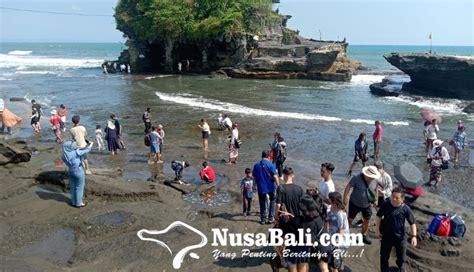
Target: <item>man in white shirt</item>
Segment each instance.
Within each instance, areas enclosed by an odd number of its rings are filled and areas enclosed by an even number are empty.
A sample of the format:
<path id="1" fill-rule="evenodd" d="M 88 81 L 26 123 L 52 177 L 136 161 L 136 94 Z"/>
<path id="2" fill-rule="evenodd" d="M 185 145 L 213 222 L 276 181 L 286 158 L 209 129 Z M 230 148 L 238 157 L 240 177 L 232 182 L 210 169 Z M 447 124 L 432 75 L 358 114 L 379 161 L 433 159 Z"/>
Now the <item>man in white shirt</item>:
<path id="1" fill-rule="evenodd" d="M 332 178 L 332 174 L 335 168 L 333 164 L 331 163 L 326 162 L 321 165 L 321 171 L 320 169 L 321 176 L 323 179 L 320 183 L 318 188 L 321 196 L 322 196 L 324 203 L 329 204 L 330 204 L 329 195 L 330 193 L 335 191 L 335 187 Z"/>
<path id="2" fill-rule="evenodd" d="M 232 129 L 232 125 L 233 125 L 231 120 L 230 119 L 227 115 L 224 115 L 224 118 L 222 122 L 225 128 L 229 130 Z"/>
<path id="3" fill-rule="evenodd" d="M 426 135 L 427 139 L 426 144 L 426 153 L 429 154 L 433 147 L 433 141 L 437 139 L 437 133 L 439 132 L 439 128 L 437 124 L 437 120 L 433 118 L 432 123 L 432 124 L 426 128 Z"/>

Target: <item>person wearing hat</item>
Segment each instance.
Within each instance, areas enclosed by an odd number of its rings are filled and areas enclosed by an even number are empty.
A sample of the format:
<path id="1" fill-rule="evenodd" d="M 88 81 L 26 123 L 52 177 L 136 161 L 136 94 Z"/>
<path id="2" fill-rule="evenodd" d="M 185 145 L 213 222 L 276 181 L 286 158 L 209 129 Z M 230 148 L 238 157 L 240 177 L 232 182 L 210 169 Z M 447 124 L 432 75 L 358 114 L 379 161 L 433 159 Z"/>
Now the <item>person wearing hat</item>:
<path id="1" fill-rule="evenodd" d="M 20 123 L 22 119 L 9 110 L 4 106 L 4 102 L 3 99 L 0 99 L 0 122 L 2 125 L 1 129 L 1 133 L 4 133 L 5 127 L 7 128 L 7 133 L 11 135 L 12 133 L 12 127 Z"/>
<path id="2" fill-rule="evenodd" d="M 449 159 L 450 159 L 449 153 L 446 148 L 442 145 L 444 141 L 437 139 L 433 141 L 433 147 L 429 155 L 429 159 L 431 159 L 431 164 L 430 179 L 428 183 L 430 186 L 433 179 L 435 182 L 435 187 L 442 180 L 442 176 L 443 164 L 447 164 Z"/>
<path id="3" fill-rule="evenodd" d="M 286 233 L 286 224 L 289 222 L 290 218 L 280 216 L 280 211 L 285 211 L 290 213 L 294 215 L 298 215 L 298 206 L 300 198 L 303 196 L 304 192 L 302 188 L 298 185 L 294 184 L 293 180 L 294 176 L 294 170 L 290 167 L 284 167 L 283 172 L 284 184 L 280 184 L 277 189 L 276 194 L 276 214 L 275 218 L 279 221 L 278 222 L 279 227 L 283 229 L 284 233 Z"/>
<path id="4" fill-rule="evenodd" d="M 374 180 L 380 178 L 381 175 L 375 166 L 367 166 L 362 169 L 362 173 L 351 178 L 351 179 L 345 188 L 343 196 L 344 204 L 347 208 L 347 204 L 349 204 L 349 224 L 351 224 L 360 211 L 362 214 L 363 220 L 362 231 L 364 243 L 369 245 L 372 243 L 367 236 L 370 219 L 372 215 L 372 209 L 371 204 L 376 206 L 377 202 L 376 187 L 376 182 L 371 182 Z M 348 199 L 349 193 L 351 190 L 349 202 Z"/>
<path id="5" fill-rule="evenodd" d="M 50 112 L 52 116 L 50 119 L 50 123 L 52 124 L 51 130 L 52 129 L 56 137 L 56 142 L 59 144 L 63 142 L 63 140 L 61 134 L 61 118 L 58 114 L 57 110 L 54 109 Z"/>

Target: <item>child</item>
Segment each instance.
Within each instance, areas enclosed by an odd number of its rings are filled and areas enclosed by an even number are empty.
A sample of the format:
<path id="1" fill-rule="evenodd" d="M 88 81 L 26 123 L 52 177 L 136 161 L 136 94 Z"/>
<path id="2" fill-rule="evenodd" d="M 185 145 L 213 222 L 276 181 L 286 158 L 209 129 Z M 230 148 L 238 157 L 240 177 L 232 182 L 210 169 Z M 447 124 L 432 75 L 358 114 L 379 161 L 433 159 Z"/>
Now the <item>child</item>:
<path id="1" fill-rule="evenodd" d="M 243 212 L 245 217 L 250 215 L 252 199 L 253 195 L 253 189 L 254 179 L 252 176 L 252 171 L 250 168 L 246 168 L 245 171 L 245 176 L 242 180 L 240 185 L 243 199 Z"/>
<path id="2" fill-rule="evenodd" d="M 171 163 L 171 167 L 175 172 L 175 178 L 174 180 L 180 184 L 184 184 L 185 183 L 181 180 L 182 178 L 182 173 L 184 169 L 190 166 L 188 162 L 186 161 L 174 161 L 174 159 Z"/>
<path id="3" fill-rule="evenodd" d="M 331 192 L 329 195 L 329 199 L 331 203 L 331 207 L 328 214 L 328 230 L 330 235 L 338 233 L 342 235 L 349 234 L 349 226 L 348 219 L 342 199 L 342 195 L 338 192 Z M 328 264 L 332 271 L 334 272 L 341 268 L 342 264 L 342 259 L 340 255 L 331 254 Z M 344 245 L 337 248 L 345 251 L 347 250 L 347 246 Z"/>
<path id="4" fill-rule="evenodd" d="M 203 162 L 202 167 L 203 165 L 203 169 L 202 169 L 199 174 L 200 176 L 201 182 L 206 184 L 213 183 L 215 179 L 215 172 L 213 168 L 206 162 Z"/>
<path id="5" fill-rule="evenodd" d="M 104 135 L 100 125 L 96 125 L 95 136 L 96 134 L 96 141 L 98 146 L 98 150 L 101 151 L 103 149 L 105 149 L 104 140 L 103 141 Z"/>

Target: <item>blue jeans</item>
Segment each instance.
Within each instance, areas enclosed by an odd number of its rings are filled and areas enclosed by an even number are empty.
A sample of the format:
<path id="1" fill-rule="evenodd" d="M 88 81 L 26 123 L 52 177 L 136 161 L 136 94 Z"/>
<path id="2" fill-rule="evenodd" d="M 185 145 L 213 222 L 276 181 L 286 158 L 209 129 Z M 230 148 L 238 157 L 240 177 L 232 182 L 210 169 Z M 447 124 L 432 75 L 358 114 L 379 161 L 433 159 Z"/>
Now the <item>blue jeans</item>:
<path id="1" fill-rule="evenodd" d="M 273 223 L 274 219 L 274 215 L 276 203 L 276 199 L 275 192 L 266 192 L 268 193 L 259 194 L 261 193 L 258 194 L 259 198 L 259 202 L 261 218 L 261 222 L 265 222 L 267 213 L 267 195 L 269 196 L 270 202 L 269 212 L 268 217 L 268 221 Z"/>
<path id="2" fill-rule="evenodd" d="M 85 182 L 85 173 L 83 168 L 81 167 L 80 167 L 74 170 L 70 171 L 69 172 L 69 182 L 71 198 L 71 203 L 72 205 L 77 207 L 82 205 L 83 203 L 82 199 L 83 199 L 84 188 Z"/>

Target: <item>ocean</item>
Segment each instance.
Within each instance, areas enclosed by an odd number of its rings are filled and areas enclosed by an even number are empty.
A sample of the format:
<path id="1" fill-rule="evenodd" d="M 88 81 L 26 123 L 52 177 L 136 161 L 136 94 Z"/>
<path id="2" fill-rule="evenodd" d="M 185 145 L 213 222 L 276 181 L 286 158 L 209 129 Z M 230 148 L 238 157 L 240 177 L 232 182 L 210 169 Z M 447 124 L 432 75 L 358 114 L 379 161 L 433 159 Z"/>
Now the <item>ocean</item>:
<path id="1" fill-rule="evenodd" d="M 422 97 L 415 98 L 406 96 L 391 98 L 378 97 L 370 94 L 369 85 L 385 78 L 379 73 L 397 71 L 381 57 L 384 53 L 399 52 L 428 51 L 427 46 L 349 46 L 348 57 L 361 61 L 369 70 L 368 74 L 354 76 L 351 82 L 324 82 L 300 80 L 266 80 L 212 79 L 204 75 L 187 76 L 103 74 L 100 65 L 104 60 L 116 60 L 122 48 L 120 43 L 101 44 L 61 43 L 0 43 L 0 97 L 6 101 L 6 106 L 26 120 L 14 130 L 14 136 L 54 143 L 54 136 L 50 130 L 44 129 L 41 137 L 35 137 L 29 123 L 30 105 L 26 102 L 10 102 L 8 98 L 15 97 L 38 100 L 47 114 L 54 107 L 65 104 L 69 111 L 69 117 L 78 113 L 91 136 L 97 124 L 104 127 L 110 114 L 116 114 L 123 122 L 127 150 L 113 158 L 106 154 L 98 154 L 91 167 L 121 167 L 129 179 L 150 177 L 150 170 L 146 163 L 147 149 L 143 144 L 143 126 L 141 117 L 146 107 L 151 107 L 154 124 L 164 124 L 166 135 L 164 157 L 166 161 L 163 173 L 171 176 L 169 161 L 176 159 L 188 159 L 193 163 L 187 175 L 189 179 L 197 179 L 200 162 L 207 159 L 223 177 L 238 169 L 224 166 L 221 159 L 227 159 L 227 133 L 214 130 L 211 136 L 209 153 L 204 153 L 200 148 L 200 132 L 197 126 L 201 118 L 207 118 L 213 128 L 219 113 L 227 113 L 238 125 L 243 144 L 239 165 L 248 168 L 258 161 L 262 150 L 267 149 L 274 132 L 280 132 L 288 144 L 288 165 L 295 169 L 297 183 L 304 185 L 310 180 L 320 180 L 319 165 L 328 160 L 336 165 L 335 183 L 345 184 L 344 174 L 348 171 L 353 157 L 353 145 L 359 134 L 364 131 L 370 139 L 374 130 L 373 121 L 381 119 L 384 128 L 382 158 L 386 163 L 388 172 L 393 174 L 393 166 L 403 161 L 411 161 L 422 170 L 427 181 L 430 172 L 425 159 L 422 133 L 423 120 L 419 113 L 423 107 L 437 111 L 445 119 L 441 125 L 440 139 L 449 140 L 456 129 L 456 120 L 466 122 L 468 137 L 474 122 L 474 116 L 463 113 L 462 109 L 470 101 Z M 472 172 L 464 151 L 460 168 L 447 170 L 456 178 L 448 179 L 433 191 L 467 206 L 474 208 Z M 474 47 L 435 47 L 432 52 L 447 54 L 473 55 Z M 410 79 L 405 76 L 390 76 L 401 83 Z M 45 162 L 43 168 L 54 167 L 54 162 Z M 47 119 L 42 118 L 42 127 L 48 129 Z M 236 171 L 232 176 L 244 175 Z"/>

